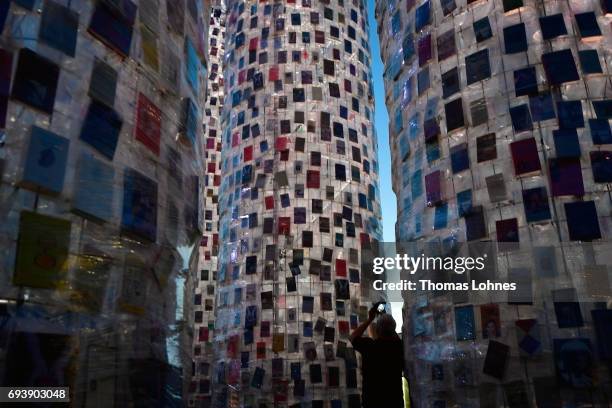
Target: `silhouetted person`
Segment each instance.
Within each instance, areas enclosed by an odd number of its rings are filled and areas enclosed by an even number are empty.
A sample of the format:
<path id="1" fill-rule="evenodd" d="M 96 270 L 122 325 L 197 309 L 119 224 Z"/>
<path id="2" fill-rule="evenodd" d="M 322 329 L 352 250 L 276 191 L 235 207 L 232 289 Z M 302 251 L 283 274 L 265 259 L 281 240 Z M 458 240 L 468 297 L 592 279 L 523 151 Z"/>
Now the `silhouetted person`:
<path id="1" fill-rule="evenodd" d="M 367 408 L 404 408 L 402 377 L 403 371 L 403 348 L 402 341 L 395 331 L 396 323 L 391 315 L 383 314 L 378 317 L 376 323 L 372 324 L 377 315 L 377 304 L 370 309 L 368 319 L 360 325 L 351 333 L 350 340 L 355 350 L 362 354 L 362 407 Z M 370 337 L 362 337 L 368 327 L 370 327 Z"/>

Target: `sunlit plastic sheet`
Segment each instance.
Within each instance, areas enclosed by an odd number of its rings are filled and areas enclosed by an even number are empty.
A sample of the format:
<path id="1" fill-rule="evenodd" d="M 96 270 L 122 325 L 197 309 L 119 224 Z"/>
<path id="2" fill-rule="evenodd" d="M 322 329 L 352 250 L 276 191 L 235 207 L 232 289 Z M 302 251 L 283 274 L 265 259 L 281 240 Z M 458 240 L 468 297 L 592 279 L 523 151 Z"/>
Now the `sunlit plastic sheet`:
<path id="1" fill-rule="evenodd" d="M 0 340 L 0 382 L 6 386 L 69 386 L 73 406 L 122 406 L 129 404 L 179 406 L 187 390 L 191 365 L 192 274 L 198 257 L 191 256 L 201 233 L 198 211 L 201 168 L 200 128 L 189 138 L 183 133 L 183 99 L 194 100 L 197 117 L 202 117 L 203 95 L 195 95 L 180 70 L 159 73 L 158 52 L 172 49 L 178 65 L 184 67 L 182 47 L 186 38 L 166 31 L 166 7 L 157 7 L 158 1 L 81 2 L 10 1 L 5 19 L 0 14 L 2 67 L 0 93 L 0 198 Z M 197 45 L 207 20 L 203 3 L 192 1 L 203 16 L 187 24 L 186 34 Z M 200 86 L 205 89 L 201 52 L 195 69 Z"/>

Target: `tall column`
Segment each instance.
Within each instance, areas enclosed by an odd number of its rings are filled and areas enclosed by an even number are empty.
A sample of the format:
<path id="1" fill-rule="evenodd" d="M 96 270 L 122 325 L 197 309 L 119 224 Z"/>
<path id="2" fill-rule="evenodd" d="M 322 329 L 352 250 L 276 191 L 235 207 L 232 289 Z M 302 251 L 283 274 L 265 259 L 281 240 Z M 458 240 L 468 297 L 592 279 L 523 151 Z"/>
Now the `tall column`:
<path id="1" fill-rule="evenodd" d="M 420 296 L 406 296 L 404 333 L 413 395 L 418 407 L 462 405 L 499 406 L 529 406 L 534 398 L 540 406 L 579 403 L 607 406 L 610 401 L 603 390 L 610 384 L 609 372 L 603 369 L 609 354 L 598 354 L 596 348 L 610 345 L 606 331 L 612 315 L 605 305 L 611 298 L 606 266 L 610 261 L 610 144 L 612 140 L 609 123 L 612 92 L 609 67 L 611 34 L 609 2 L 592 0 L 572 1 L 498 0 L 490 1 L 429 0 L 402 2 L 377 1 L 377 14 L 385 71 L 395 192 L 398 198 L 397 240 L 421 243 L 439 243 L 467 255 L 464 242 L 498 250 L 484 271 L 487 279 L 517 283 L 517 291 L 485 292 L 422 292 Z M 571 364 L 580 364 L 579 375 L 572 371 Z"/>
<path id="2" fill-rule="evenodd" d="M 217 309 L 215 387 L 221 407 L 237 400 L 251 406 L 264 402 L 296 406 L 301 401 L 311 401 L 319 408 L 332 401 L 332 406 L 359 407 L 359 380 L 356 355 L 348 343 L 348 332 L 367 316 L 367 308 L 361 285 L 360 259 L 362 252 L 381 236 L 376 138 L 373 127 L 373 109 L 366 4 L 362 1 L 340 1 L 328 2 L 305 0 L 297 2 L 283 1 L 272 4 L 241 1 L 228 1 L 224 76 L 226 93 L 222 123 L 223 135 L 220 199 L 221 219 Z"/>
<path id="3" fill-rule="evenodd" d="M 192 385 L 193 398 L 191 402 L 197 407 L 210 406 L 211 396 L 211 378 L 213 358 L 212 344 L 215 327 L 215 305 L 219 244 L 219 187 L 221 183 L 221 143 L 222 137 L 221 117 L 224 100 L 223 64 L 225 29 L 225 5 L 223 0 L 216 0 L 211 3 L 208 33 L 208 88 L 207 97 L 203 112 L 204 116 L 204 132 L 202 140 L 203 168 L 201 203 L 201 217 L 203 221 L 203 234 L 199 249 L 199 261 L 196 276 L 194 322 L 194 375 Z"/>
<path id="4" fill-rule="evenodd" d="M 201 173 L 200 140 L 205 84 L 206 46 L 203 42 L 208 22 L 208 2 L 199 0 L 81 0 L 63 1 L 24 0 L 0 2 L 0 322 L 0 385 L 18 387 L 69 386 L 71 404 L 82 407 L 159 406 L 180 405 L 189 383 L 192 341 L 188 324 L 193 293 L 186 294 L 184 283 L 188 281 L 190 250 L 201 235 L 198 214 L 198 184 Z"/>

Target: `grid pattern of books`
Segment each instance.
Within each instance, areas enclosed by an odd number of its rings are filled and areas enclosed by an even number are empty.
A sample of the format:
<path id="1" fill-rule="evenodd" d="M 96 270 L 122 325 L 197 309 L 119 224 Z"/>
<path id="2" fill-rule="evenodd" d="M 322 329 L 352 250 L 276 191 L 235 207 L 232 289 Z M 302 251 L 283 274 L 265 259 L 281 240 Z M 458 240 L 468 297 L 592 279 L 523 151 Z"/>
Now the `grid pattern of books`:
<path id="1" fill-rule="evenodd" d="M 202 108 L 206 90 L 205 60 L 208 4 L 199 0 L 111 0 L 89 1 L 16 0 L 0 2 L 0 250 L 0 287 L 2 331 L 0 338 L 1 386 L 69 386 L 74 406 L 122 406 L 133 404 L 151 406 L 179 404 L 191 379 L 181 373 L 191 367 L 191 337 L 177 312 L 181 278 L 184 248 L 192 248 L 201 235 L 198 195 L 201 170 L 200 149 Z"/>
<path id="2" fill-rule="evenodd" d="M 208 93 L 204 110 L 204 121 L 202 147 L 204 170 L 202 180 L 203 190 L 201 196 L 201 216 L 203 220 L 203 234 L 199 250 L 199 260 L 194 301 L 194 374 L 191 390 L 193 397 L 189 404 L 196 406 L 205 406 L 210 404 L 211 384 L 212 343 L 214 335 L 215 321 L 215 303 L 219 245 L 218 232 L 219 218 L 218 203 L 219 187 L 221 183 L 221 117 L 224 99 L 223 64 L 225 29 L 225 7 L 223 1 L 217 0 L 211 5 L 208 35 Z"/>
<path id="3" fill-rule="evenodd" d="M 238 400 L 247 406 L 279 404 L 298 408 L 304 401 L 313 407 L 360 407 L 360 400 L 356 353 L 348 344 L 348 334 L 367 314 L 359 262 L 362 250 L 378 240 L 381 233 L 376 138 L 373 127 L 373 106 L 366 4 L 363 0 L 291 0 L 272 2 L 228 1 L 224 75 L 226 94 L 222 124 L 223 130 L 220 199 L 221 222 L 215 350 L 214 385 L 222 405 Z"/>
<path id="4" fill-rule="evenodd" d="M 377 16 L 385 69 L 386 99 L 390 114 L 390 136 L 393 164 L 393 186 L 398 198 L 397 240 L 434 243 L 450 249 L 457 243 L 485 241 L 499 244 L 498 253 L 489 271 L 492 278 L 519 282 L 520 293 L 498 295 L 473 293 L 456 295 L 435 293 L 407 299 L 405 332 L 412 390 L 420 406 L 449 406 L 468 403 L 499 407 L 503 397 L 509 406 L 557 406 L 564 404 L 609 406 L 610 373 L 604 368 L 609 355 L 610 298 L 610 284 L 606 265 L 610 264 L 609 240 L 612 234 L 610 188 L 612 134 L 610 128 L 612 93 L 610 73 L 612 7 L 610 1 L 583 0 L 561 1 L 503 0 L 488 1 L 456 0 L 400 1 L 377 1 Z M 480 309 L 481 320 L 473 318 Z M 485 331 L 490 322 L 494 332 Z"/>

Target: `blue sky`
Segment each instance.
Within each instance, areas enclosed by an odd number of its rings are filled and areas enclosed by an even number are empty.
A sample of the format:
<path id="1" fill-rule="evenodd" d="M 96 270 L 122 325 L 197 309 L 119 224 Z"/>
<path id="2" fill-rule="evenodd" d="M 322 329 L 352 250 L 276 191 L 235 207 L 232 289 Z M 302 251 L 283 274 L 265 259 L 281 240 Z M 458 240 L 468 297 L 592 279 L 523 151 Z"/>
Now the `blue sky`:
<path id="1" fill-rule="evenodd" d="M 380 171 L 380 184 L 383 230 L 383 237 L 385 242 L 391 242 L 395 241 L 395 224 L 397 216 L 396 205 L 396 197 L 392 189 L 391 160 L 389 144 L 388 123 L 389 121 L 387 109 L 385 103 L 385 97 L 383 77 L 384 68 L 380 56 L 379 38 L 377 32 L 377 25 L 375 17 L 375 0 L 367 0 L 370 32 L 369 34 L 371 49 L 373 81 L 376 107 L 375 114 L 375 125 L 378 137 L 378 148 Z"/>

